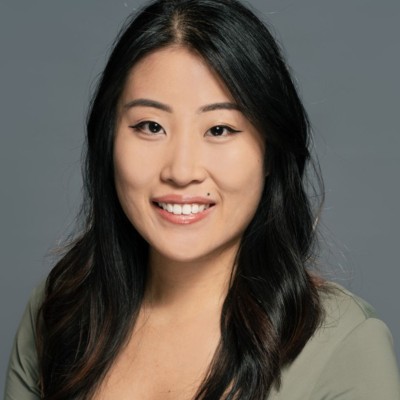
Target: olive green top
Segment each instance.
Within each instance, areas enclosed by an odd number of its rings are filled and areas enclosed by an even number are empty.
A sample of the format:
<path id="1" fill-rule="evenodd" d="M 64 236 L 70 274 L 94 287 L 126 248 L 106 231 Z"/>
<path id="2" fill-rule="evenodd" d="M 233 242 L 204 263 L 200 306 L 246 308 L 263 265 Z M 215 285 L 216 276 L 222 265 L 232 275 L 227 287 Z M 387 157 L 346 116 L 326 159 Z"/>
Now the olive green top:
<path id="1" fill-rule="evenodd" d="M 283 371 L 280 392 L 273 391 L 268 400 L 400 400 L 400 380 L 394 352 L 391 334 L 385 324 L 375 316 L 373 309 L 365 302 L 338 285 L 332 283 L 332 290 L 321 295 L 325 312 L 325 317 L 323 323 L 306 345 L 294 362 Z M 18 330 L 10 359 L 5 390 L 5 400 L 39 400 L 38 377 L 37 356 L 34 343 L 35 331 L 35 317 L 43 295 L 43 284 L 33 292 Z"/>

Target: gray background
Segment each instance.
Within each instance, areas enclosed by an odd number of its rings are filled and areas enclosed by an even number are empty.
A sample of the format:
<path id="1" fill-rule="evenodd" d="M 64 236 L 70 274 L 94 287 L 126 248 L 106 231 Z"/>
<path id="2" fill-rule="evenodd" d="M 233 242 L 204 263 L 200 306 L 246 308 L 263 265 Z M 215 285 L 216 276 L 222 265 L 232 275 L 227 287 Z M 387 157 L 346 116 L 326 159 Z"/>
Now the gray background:
<path id="1" fill-rule="evenodd" d="M 400 85 L 399 75 L 400 4 L 399 0 L 291 0 L 253 1 L 251 3 L 267 18 L 278 38 L 283 44 L 313 124 L 317 150 L 325 180 L 327 196 L 323 214 L 324 248 L 321 267 L 327 277 L 338 281 L 372 303 L 393 333 L 398 356 L 400 347 L 399 297 L 398 290 L 399 272 L 398 261 L 400 214 L 398 208 L 400 201 L 399 179 L 400 165 L 399 105 Z M 95 79 L 103 66 L 110 46 L 122 21 L 142 2 L 134 1 L 79 0 L 61 1 L 48 0 L 28 1 L 0 0 L 0 176 L 1 180 L 0 241 L 1 310 L 0 373 L 2 385 L 13 337 L 31 289 L 45 277 L 55 257 L 53 250 L 72 228 L 75 214 L 81 199 L 80 158 L 86 108 Z"/>

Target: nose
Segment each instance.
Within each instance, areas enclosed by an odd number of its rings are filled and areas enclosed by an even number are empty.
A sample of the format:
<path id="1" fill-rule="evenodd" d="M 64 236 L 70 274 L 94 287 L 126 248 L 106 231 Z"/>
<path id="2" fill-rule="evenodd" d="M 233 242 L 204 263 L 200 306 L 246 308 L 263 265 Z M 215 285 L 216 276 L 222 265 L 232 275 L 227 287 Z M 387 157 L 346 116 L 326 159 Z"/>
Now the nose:
<path id="1" fill-rule="evenodd" d="M 165 159 L 161 171 L 161 180 L 168 183 L 179 187 L 183 187 L 190 184 L 203 182 L 206 177 L 206 169 L 204 165 L 204 158 L 202 155 L 202 148 L 201 143 L 196 143 L 196 136 L 184 131 L 182 134 L 176 134 L 173 139 L 171 139 L 168 146 L 166 147 L 164 155 Z"/>

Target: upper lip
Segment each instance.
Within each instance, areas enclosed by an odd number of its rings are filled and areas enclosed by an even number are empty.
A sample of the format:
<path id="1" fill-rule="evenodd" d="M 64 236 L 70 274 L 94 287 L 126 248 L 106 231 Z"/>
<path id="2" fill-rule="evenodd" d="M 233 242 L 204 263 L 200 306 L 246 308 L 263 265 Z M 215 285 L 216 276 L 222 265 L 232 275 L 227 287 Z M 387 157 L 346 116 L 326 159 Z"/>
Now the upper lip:
<path id="1" fill-rule="evenodd" d="M 152 202 L 160 203 L 181 204 L 215 204 L 215 202 L 211 199 L 203 196 L 181 195 L 173 194 L 170 194 L 166 195 L 152 198 Z"/>

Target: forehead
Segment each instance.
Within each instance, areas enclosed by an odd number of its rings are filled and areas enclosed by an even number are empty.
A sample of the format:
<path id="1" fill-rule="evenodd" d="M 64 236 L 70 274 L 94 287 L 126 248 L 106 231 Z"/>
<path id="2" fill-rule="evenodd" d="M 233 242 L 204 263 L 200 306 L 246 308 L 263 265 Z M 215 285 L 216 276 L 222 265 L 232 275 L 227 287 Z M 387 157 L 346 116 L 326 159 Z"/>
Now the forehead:
<path id="1" fill-rule="evenodd" d="M 203 58 L 193 51 L 183 47 L 177 47 L 173 46 L 157 50 L 147 55 L 134 65 L 129 74 L 123 92 L 123 97 L 130 97 L 154 95 L 167 96 L 173 99 L 196 99 L 200 102 L 206 102 L 210 100 L 227 101 L 233 101 L 231 94 L 218 75 L 206 62 Z"/>

